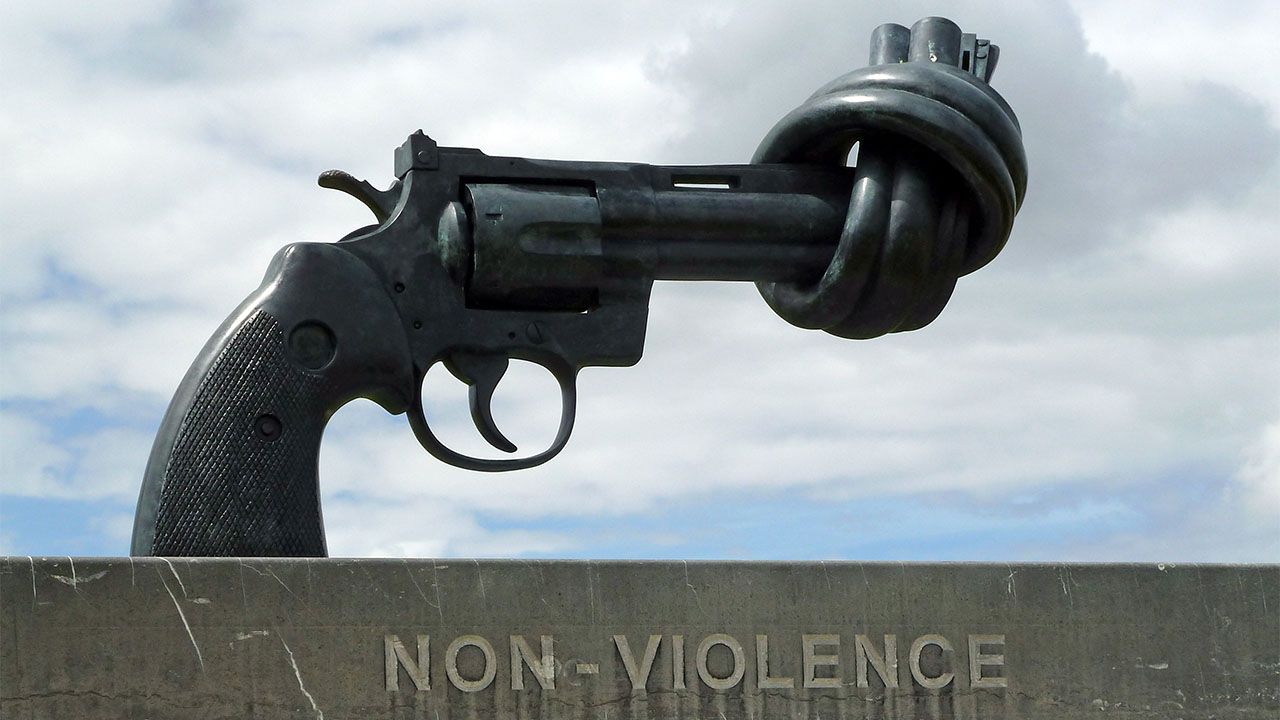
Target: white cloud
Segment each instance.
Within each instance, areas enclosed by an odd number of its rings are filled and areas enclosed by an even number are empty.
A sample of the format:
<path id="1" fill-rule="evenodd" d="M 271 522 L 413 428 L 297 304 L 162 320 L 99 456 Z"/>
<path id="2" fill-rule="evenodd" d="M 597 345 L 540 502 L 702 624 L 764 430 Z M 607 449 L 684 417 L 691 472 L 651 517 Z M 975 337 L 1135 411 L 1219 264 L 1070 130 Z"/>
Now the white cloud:
<path id="1" fill-rule="evenodd" d="M 384 502 L 352 502 L 340 500 L 326 504 L 325 511 L 328 547 L 330 556 L 412 557 L 517 557 L 533 554 L 563 553 L 582 549 L 569 538 L 557 533 L 520 530 L 490 530 L 476 521 L 471 510 L 412 497 L 406 501 Z"/>
<path id="2" fill-rule="evenodd" d="M 1280 112 L 1280 90 L 1265 63 L 1244 60 L 1264 57 L 1272 42 L 1271 29 L 1280 24 L 1280 7 L 1267 0 L 1249 0 L 1227 4 L 1203 3 L 1167 3 L 1156 0 L 1141 0 L 1118 3 L 1102 0 L 1071 0 L 1072 7 L 1081 15 L 1084 30 L 1091 49 L 1102 54 L 1128 78 L 1134 91 L 1142 96 L 1156 98 L 1194 94 L 1200 82 L 1207 80 L 1227 85 L 1266 102 L 1274 122 Z"/>
<path id="3" fill-rule="evenodd" d="M 1258 440 L 1247 449 L 1246 460 L 1238 472 L 1239 494 L 1237 501 L 1244 507 L 1246 512 L 1261 528 L 1280 533 L 1280 422 L 1265 427 Z"/>
<path id="4" fill-rule="evenodd" d="M 71 451 L 51 443 L 49 429 L 35 421 L 24 418 L 10 412 L 0 412 L 0 437 L 4 438 L 3 450 L 0 454 L 0 467 L 6 480 L 4 488 L 7 493 L 23 494 L 27 491 L 43 494 L 49 493 L 50 486 L 57 482 L 57 468 L 64 467 L 71 459 Z"/>
<path id="5" fill-rule="evenodd" d="M 79 434 L 69 437 L 58 436 L 54 426 L 22 417 L 11 411 L 0 411 L 0 427 L 4 440 L 0 453 L 0 471 L 5 479 L 4 493 L 9 495 L 79 500 L 131 499 L 137 495 L 140 468 L 144 466 L 151 442 L 151 433 L 132 429 L 108 427 L 99 431 Z"/>

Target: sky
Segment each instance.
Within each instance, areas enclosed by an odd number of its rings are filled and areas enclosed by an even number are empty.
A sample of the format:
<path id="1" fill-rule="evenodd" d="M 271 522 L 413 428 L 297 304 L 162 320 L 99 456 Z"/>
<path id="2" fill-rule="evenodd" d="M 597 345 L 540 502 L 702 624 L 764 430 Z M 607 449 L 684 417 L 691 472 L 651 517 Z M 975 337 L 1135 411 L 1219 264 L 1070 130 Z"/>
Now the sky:
<path id="1" fill-rule="evenodd" d="M 1280 93 L 1271 58 L 1280 4 L 1071 1 L 1067 2 L 495 3 L 5 2 L 0 15 L 0 360 L 0 554 L 125 555 L 149 444 L 178 381 L 218 324 L 258 283 L 274 251 L 292 241 L 333 241 L 371 220 L 358 202 L 314 185 L 320 171 L 339 167 L 384 188 L 392 179 L 392 150 L 419 127 L 443 144 L 529 157 L 677 164 L 746 162 L 772 124 L 828 80 L 865 64 L 868 35 L 877 24 L 944 14 L 1003 49 L 993 85 L 1019 113 L 1031 171 L 1027 197 L 1006 249 L 991 265 L 961 280 L 947 310 L 926 329 L 857 342 L 790 327 L 747 284 L 656 284 L 644 357 L 635 368 L 589 368 L 580 375 L 576 433 L 562 454 L 539 469 L 496 475 L 467 472 L 439 463 L 417 445 L 405 421 L 364 400 L 347 405 L 329 422 L 320 457 L 320 487 L 331 556 L 1048 561 L 1276 562 L 1280 557 Z M 494 398 L 497 422 L 522 448 L 550 442 L 559 412 L 555 382 L 542 370 L 517 362 Z M 445 440 L 467 451 L 484 447 L 466 416 L 466 389 L 438 367 L 427 376 L 423 397 Z"/>

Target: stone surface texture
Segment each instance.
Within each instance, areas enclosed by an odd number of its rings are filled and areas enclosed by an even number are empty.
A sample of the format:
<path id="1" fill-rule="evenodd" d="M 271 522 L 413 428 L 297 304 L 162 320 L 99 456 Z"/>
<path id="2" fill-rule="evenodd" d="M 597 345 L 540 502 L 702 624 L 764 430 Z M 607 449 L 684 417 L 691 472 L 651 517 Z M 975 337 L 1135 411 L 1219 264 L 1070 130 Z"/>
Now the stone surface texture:
<path id="1" fill-rule="evenodd" d="M 0 717 L 14 718 L 518 718 L 1280 718 L 1280 566 L 648 562 L 409 560 L 105 559 L 8 557 L 0 560 Z"/>

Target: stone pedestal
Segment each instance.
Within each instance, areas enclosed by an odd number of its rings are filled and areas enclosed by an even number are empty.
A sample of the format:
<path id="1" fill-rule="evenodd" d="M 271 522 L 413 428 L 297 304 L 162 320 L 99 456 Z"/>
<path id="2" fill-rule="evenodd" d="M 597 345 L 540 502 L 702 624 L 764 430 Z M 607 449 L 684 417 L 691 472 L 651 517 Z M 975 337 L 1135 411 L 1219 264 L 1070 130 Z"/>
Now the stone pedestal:
<path id="1" fill-rule="evenodd" d="M 13 557 L 0 560 L 0 715 L 6 718 L 514 718 L 1280 718 L 1280 566 L 1059 565 L 391 560 L 86 559 Z"/>

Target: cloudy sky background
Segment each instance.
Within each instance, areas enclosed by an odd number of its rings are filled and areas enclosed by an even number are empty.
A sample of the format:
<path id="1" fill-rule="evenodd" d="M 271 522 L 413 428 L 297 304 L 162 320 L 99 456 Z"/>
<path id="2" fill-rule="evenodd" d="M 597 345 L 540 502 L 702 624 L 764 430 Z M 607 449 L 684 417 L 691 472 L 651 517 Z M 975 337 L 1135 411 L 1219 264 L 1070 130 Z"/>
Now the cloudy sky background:
<path id="1" fill-rule="evenodd" d="M 858 343 L 793 328 L 773 315 L 751 286 L 658 284 L 644 359 L 636 368 L 583 371 L 577 430 L 565 453 L 540 469 L 494 476 L 447 468 L 419 449 L 405 422 L 364 401 L 345 407 L 329 424 L 320 461 L 323 503 L 332 555 L 1276 562 L 1280 553 L 1280 87 L 1274 76 L 1275 2 L 1195 3 L 1077 1 L 1035 3 L 865 2 L 571 4 L 567 3 L 6 3 L 0 10 L 0 309 L 0 554 L 124 555 L 145 458 L 167 401 L 205 338 L 259 280 L 273 252 L 288 241 L 334 240 L 369 220 L 358 202 L 314 186 L 319 171 L 339 167 L 384 187 L 391 179 L 391 151 L 417 127 L 444 143 L 521 156 L 670 163 L 745 162 L 772 123 L 831 78 L 865 63 L 868 33 L 879 23 L 943 14 L 1003 47 L 994 84 L 1020 114 L 1032 175 L 1026 203 L 1003 255 L 961 284 L 943 316 L 922 331 Z M 521 447 L 550 441 L 558 410 L 551 378 L 521 367 L 500 388 L 494 414 Z M 465 388 L 438 370 L 427 379 L 427 400 L 460 450 L 481 448 L 465 414 Z"/>

